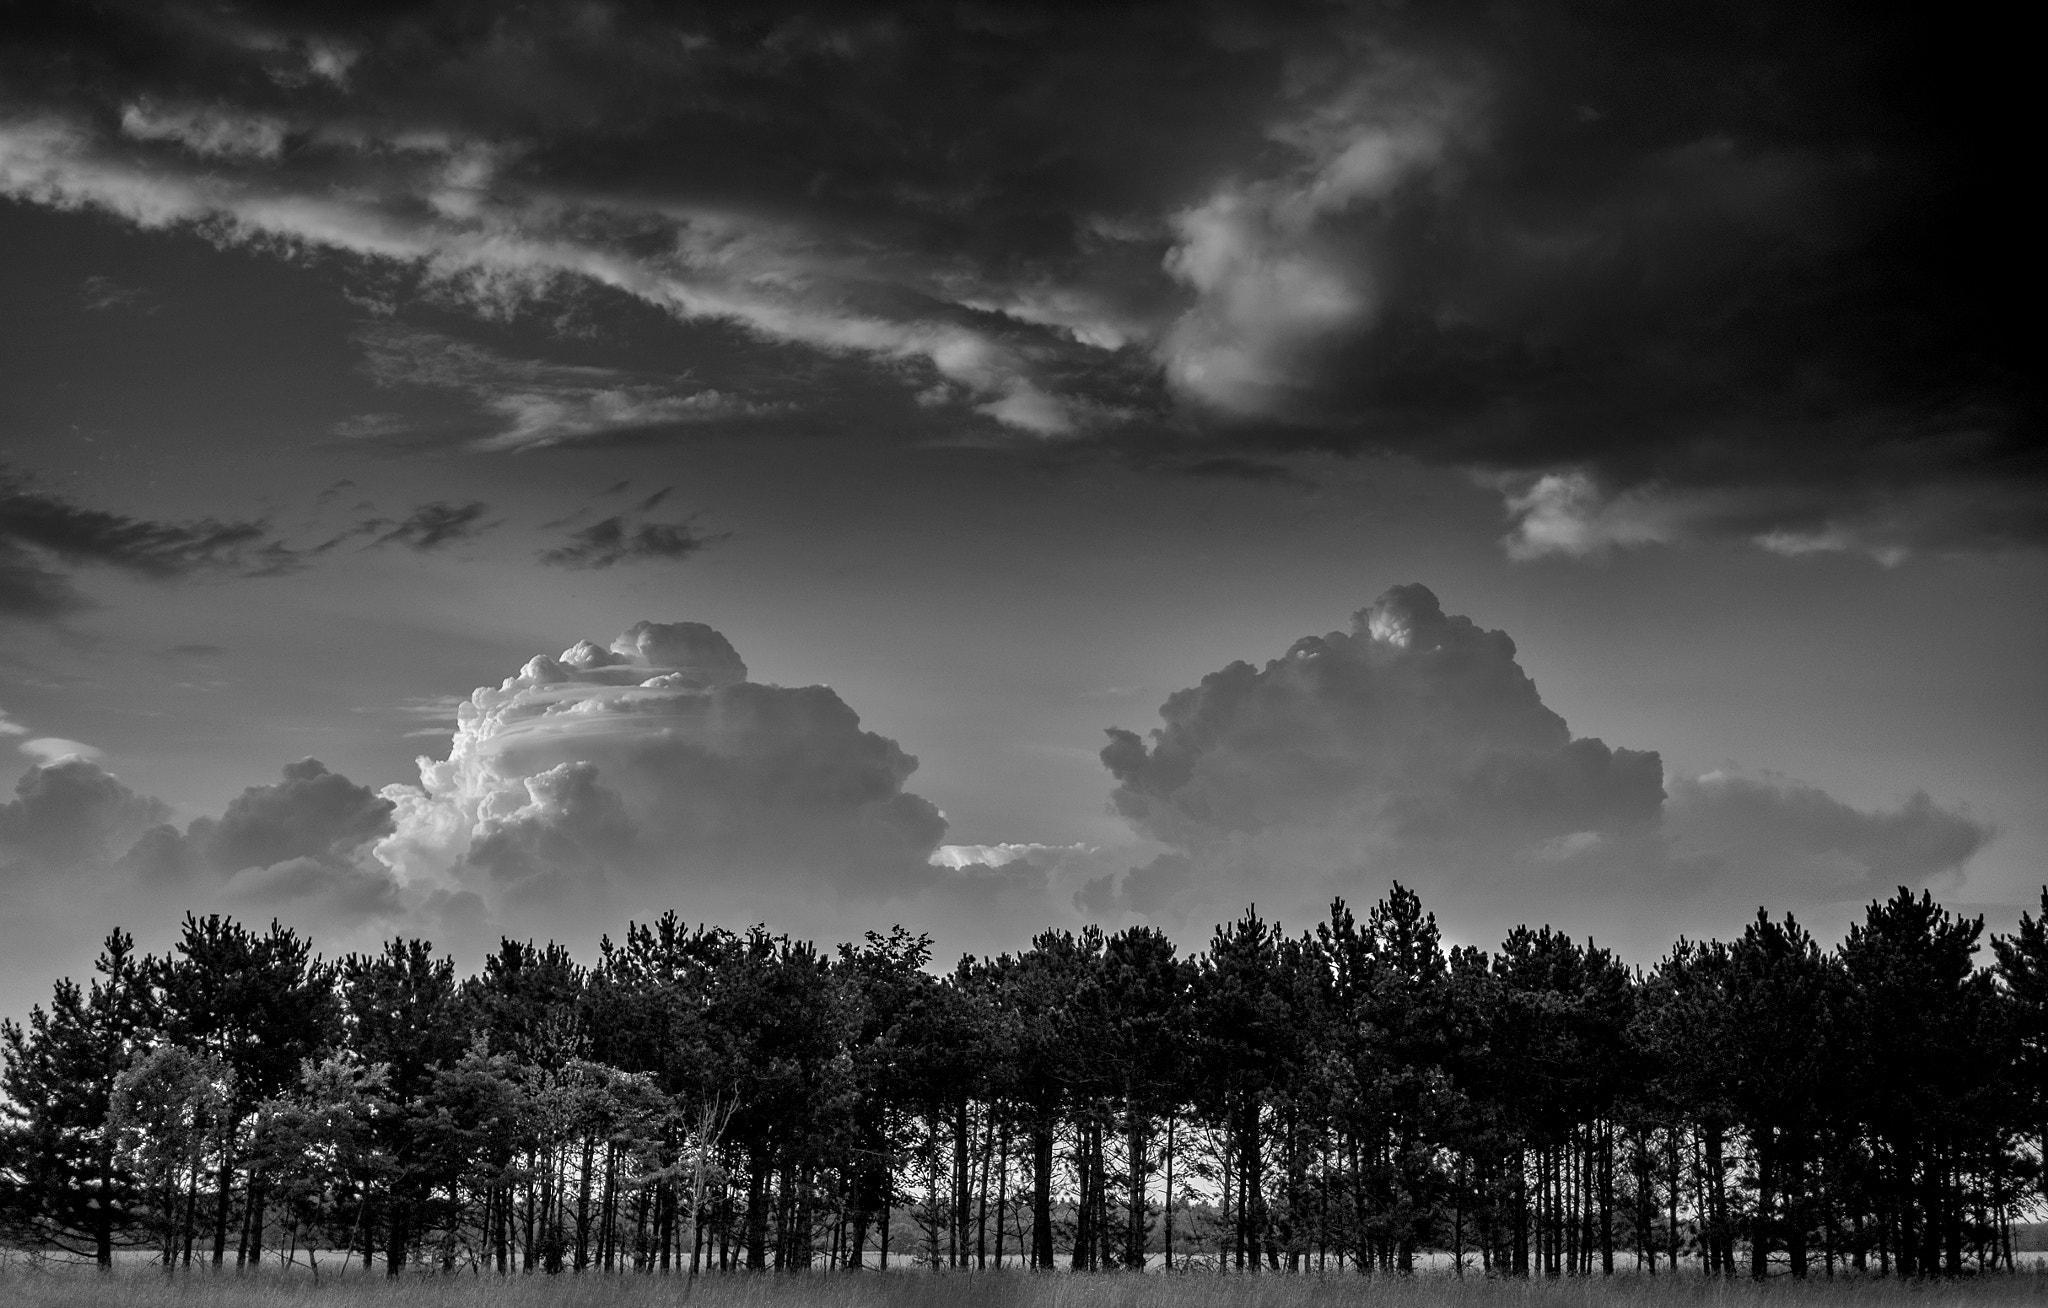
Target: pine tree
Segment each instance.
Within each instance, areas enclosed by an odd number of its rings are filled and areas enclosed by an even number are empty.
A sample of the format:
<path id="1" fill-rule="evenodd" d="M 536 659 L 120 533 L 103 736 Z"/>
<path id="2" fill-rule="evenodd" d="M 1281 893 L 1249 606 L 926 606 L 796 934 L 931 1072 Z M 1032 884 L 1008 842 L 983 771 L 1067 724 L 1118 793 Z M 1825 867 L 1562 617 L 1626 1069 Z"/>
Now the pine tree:
<path id="1" fill-rule="evenodd" d="M 140 1050 L 152 1017 L 153 999 L 143 962 L 135 957 L 132 937 L 118 928 L 106 937 L 88 990 L 65 978 L 56 983 L 50 1007 L 33 1007 L 26 1029 L 11 1022 L 0 1024 L 0 1089 L 4 1128 L 0 1128 L 0 1212 L 14 1237 L 93 1259 L 102 1270 L 111 1269 L 115 1249 L 134 1240 L 139 1200 L 135 1179 L 125 1166 L 110 1115 L 118 1080 Z"/>

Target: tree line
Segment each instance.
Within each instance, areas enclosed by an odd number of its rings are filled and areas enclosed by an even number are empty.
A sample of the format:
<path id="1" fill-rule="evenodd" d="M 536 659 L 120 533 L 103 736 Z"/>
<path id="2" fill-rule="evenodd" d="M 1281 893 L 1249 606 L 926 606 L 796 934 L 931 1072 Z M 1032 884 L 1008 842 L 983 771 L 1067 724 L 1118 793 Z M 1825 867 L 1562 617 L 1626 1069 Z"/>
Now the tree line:
<path id="1" fill-rule="evenodd" d="M 468 978 L 420 939 L 327 961 L 291 929 L 188 916 L 166 956 L 139 956 L 126 932 L 109 935 L 87 985 L 58 980 L 49 1004 L 0 1032 L 0 1240 L 112 1264 L 118 1251 L 147 1250 L 167 1268 L 279 1261 L 506 1273 L 983 1266 L 1409 1272 L 1423 1259 L 1485 1274 L 1946 1275 L 2013 1267 L 2014 1225 L 2038 1209 L 2048 1105 L 2048 902 L 1979 958 L 1984 925 L 1901 888 L 1827 951 L 1791 917 L 1757 916 L 1733 942 L 1682 940 L 1647 970 L 1549 929 L 1516 928 L 1496 950 L 1446 946 L 1416 895 L 1398 884 L 1360 920 L 1340 899 L 1315 929 L 1293 935 L 1249 910 L 1189 956 L 1154 928 L 1044 932 L 1025 950 L 933 971 L 929 938 L 899 929 L 827 952 L 780 934 L 686 926 L 673 915 L 631 926 L 586 968 L 561 947 L 508 940 Z"/>

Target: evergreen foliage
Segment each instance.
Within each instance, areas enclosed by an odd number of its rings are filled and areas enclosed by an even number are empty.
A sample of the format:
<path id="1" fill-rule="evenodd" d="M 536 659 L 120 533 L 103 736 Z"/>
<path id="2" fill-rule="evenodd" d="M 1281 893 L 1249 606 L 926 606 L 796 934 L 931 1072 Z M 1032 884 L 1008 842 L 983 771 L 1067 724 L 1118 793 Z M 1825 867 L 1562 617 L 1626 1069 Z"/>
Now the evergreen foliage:
<path id="1" fill-rule="evenodd" d="M 929 939 L 900 929 L 828 953 L 772 933 L 635 922 L 585 969 L 560 946 L 507 941 L 468 979 L 419 939 L 327 964 L 290 930 L 189 917 L 169 956 L 140 959 L 127 933 L 110 933 L 88 986 L 58 981 L 49 1004 L 0 1032 L 0 1240 L 112 1264 L 117 1250 L 147 1250 L 166 1267 L 263 1260 L 524 1272 L 995 1266 L 1408 1272 L 1428 1253 L 1498 1276 L 1664 1274 L 1689 1265 L 1713 1276 L 1951 1275 L 2013 1265 L 2014 1229 L 2041 1206 L 2048 1109 L 2048 899 L 1979 960 L 1984 925 L 1901 888 L 1826 952 L 1798 922 L 1761 912 L 1734 942 L 1681 942 L 1646 972 L 1550 929 L 1517 928 L 1496 951 L 1445 948 L 1432 915 L 1399 884 L 1360 919 L 1340 900 L 1315 930 L 1294 935 L 1249 909 L 1190 958 L 1154 928 L 1043 933 L 1023 952 L 933 970 Z"/>

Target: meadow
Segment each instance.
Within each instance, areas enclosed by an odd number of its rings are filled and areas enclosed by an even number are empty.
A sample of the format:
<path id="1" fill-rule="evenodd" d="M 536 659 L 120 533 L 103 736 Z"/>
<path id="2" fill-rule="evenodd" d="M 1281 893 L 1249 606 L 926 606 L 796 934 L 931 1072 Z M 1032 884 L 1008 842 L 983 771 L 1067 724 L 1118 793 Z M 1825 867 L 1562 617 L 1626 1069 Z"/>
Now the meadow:
<path id="1" fill-rule="evenodd" d="M 1017 1271 L 710 1275 L 691 1279 L 638 1276 L 514 1277 L 421 1274 L 389 1279 L 376 1272 L 321 1277 L 272 1273 L 166 1275 L 135 1266 L 102 1276 L 88 1267 L 13 1262 L 0 1266 L 0 1302 L 11 1308 L 668 1308 L 685 1303 L 697 1308 L 1025 1308 L 1326 1308 L 1367 1303 L 1402 1308 L 1740 1308 L 1752 1305 L 1802 1306 L 2048 1304 L 2048 1275 L 2035 1270 L 1943 1282 L 1879 1278 L 1724 1280 L 1682 1275 L 1514 1280 L 1427 1274 L 1406 1277 L 1073 1273 L 1033 1274 Z"/>

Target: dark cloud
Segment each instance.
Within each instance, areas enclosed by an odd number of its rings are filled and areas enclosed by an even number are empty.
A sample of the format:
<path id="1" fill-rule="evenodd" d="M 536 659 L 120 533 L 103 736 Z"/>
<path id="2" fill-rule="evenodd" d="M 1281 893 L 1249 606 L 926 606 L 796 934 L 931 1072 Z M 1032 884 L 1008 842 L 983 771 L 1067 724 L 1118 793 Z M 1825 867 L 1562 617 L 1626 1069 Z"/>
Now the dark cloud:
<path id="1" fill-rule="evenodd" d="M 106 566 L 148 579 L 171 579 L 209 570 L 246 571 L 264 566 L 268 550 L 276 548 L 264 522 L 203 519 L 189 522 L 162 522 L 89 508 L 67 498 L 36 488 L 0 467 L 0 615 L 47 619 L 86 605 L 67 571 L 76 566 Z"/>
<path id="2" fill-rule="evenodd" d="M 1867 812 L 1791 779 L 1724 772 L 1666 779 L 1658 755 L 1573 735 L 1519 666 L 1511 638 L 1444 612 L 1424 586 L 1399 586 L 1356 614 L 1348 630 L 1304 638 L 1263 668 L 1237 662 L 1166 698 L 1150 737 L 1114 728 L 1101 758 L 1117 782 L 1113 805 L 1141 833 L 1173 851 L 1124 873 L 1093 877 L 1074 898 L 1083 911 L 1180 920 L 1251 898 L 1279 912 L 1314 912 L 1333 893 L 1357 899 L 1398 877 L 1487 926 L 1572 915 L 1633 931 L 1654 947 L 1668 911 L 1743 912 L 1760 902 L 1800 908 L 1859 904 L 1900 884 L 1919 886 L 1955 872 L 1993 836 L 1986 823 L 1917 794 L 1894 808 Z"/>
<path id="3" fill-rule="evenodd" d="M 1925 10 L 1736 0 L 1650 12 L 1529 2 L 1503 5 L 769 6 L 723 9 L 557 3 L 489 13 L 456 3 L 368 9 L 136 9 L 23 25 L 0 60 L 12 104 L 0 132 L 0 195 L 279 249 L 341 251 L 370 272 L 380 306 L 415 297 L 497 318 L 585 291 L 632 301 L 701 328 L 709 374 L 685 380 L 517 360 L 393 325 L 364 338 L 376 376 L 465 394 L 494 424 L 481 441 L 510 448 L 719 416 L 805 355 L 861 360 L 900 385 L 899 418 L 934 412 L 1020 436 L 1092 443 L 1164 467 L 1249 471 L 1303 449 L 1394 452 L 1493 478 L 1523 557 L 1728 534 L 1781 550 L 1987 548 L 2048 539 L 2048 483 L 2036 366 L 2013 320 L 2040 276 L 2006 179 L 2027 153 L 2022 32 Z"/>
<path id="4" fill-rule="evenodd" d="M 698 533 L 689 523 L 635 523 L 624 515 L 608 517 L 572 533 L 566 543 L 540 552 L 539 558 L 544 564 L 577 569 L 604 569 L 622 562 L 683 559 L 725 538 L 721 535 L 706 536 Z"/>

